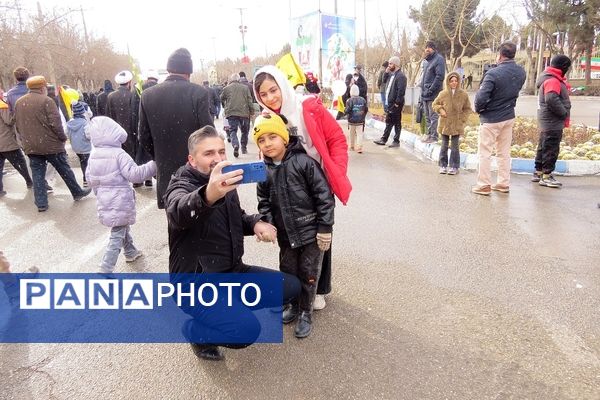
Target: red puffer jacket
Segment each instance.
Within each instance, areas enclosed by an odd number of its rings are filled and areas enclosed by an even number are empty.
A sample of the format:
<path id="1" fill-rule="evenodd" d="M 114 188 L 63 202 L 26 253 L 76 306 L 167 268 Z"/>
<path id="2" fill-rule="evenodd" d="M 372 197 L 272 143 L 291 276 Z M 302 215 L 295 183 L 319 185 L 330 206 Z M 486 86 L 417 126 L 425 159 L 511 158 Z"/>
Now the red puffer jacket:
<path id="1" fill-rule="evenodd" d="M 302 102 L 303 116 L 304 122 L 314 146 L 321 156 L 323 160 L 324 171 L 331 186 L 333 192 L 345 206 L 348 202 L 352 187 L 347 175 L 348 155 L 348 149 L 346 139 L 341 127 L 323 105 L 320 99 L 315 96 L 309 96 Z"/>

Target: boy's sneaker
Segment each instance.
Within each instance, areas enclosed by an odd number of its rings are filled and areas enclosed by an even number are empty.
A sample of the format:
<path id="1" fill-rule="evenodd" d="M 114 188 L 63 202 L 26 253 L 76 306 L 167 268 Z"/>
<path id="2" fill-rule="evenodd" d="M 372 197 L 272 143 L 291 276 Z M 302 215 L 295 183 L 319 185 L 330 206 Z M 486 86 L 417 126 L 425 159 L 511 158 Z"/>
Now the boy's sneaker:
<path id="1" fill-rule="evenodd" d="M 234 146 L 234 149 L 233 154 L 236 159 L 239 155 L 239 148 L 238 146 Z"/>
<path id="2" fill-rule="evenodd" d="M 541 178 L 543 174 L 541 171 L 535 171 L 532 175 L 531 182 L 535 182 L 534 183 L 540 182 Z"/>
<path id="3" fill-rule="evenodd" d="M 312 330 L 312 318 L 311 313 L 306 311 L 302 311 L 298 318 L 294 333 L 297 338 L 305 338 L 309 336 Z"/>
<path id="4" fill-rule="evenodd" d="M 4 197 L 7 193 L 7 192 L 3 190 L 1 191 L 0 192 L 0 197 Z"/>
<path id="5" fill-rule="evenodd" d="M 54 190 L 53 189 L 48 183 L 44 184 L 46 185 L 46 189 L 47 193 L 53 193 Z"/>
<path id="6" fill-rule="evenodd" d="M 125 256 L 125 260 L 128 264 L 129 263 L 133 262 L 142 256 L 143 254 L 142 252 L 138 250 L 134 255 L 130 256 Z"/>
<path id="7" fill-rule="evenodd" d="M 563 185 L 559 181 L 554 178 L 552 174 L 543 174 L 539 182 L 539 185 L 542 186 L 553 188 L 559 188 Z"/>
<path id="8" fill-rule="evenodd" d="M 456 168 L 452 168 L 452 167 L 448 169 L 448 175 L 456 175 L 458 173 L 458 169 Z"/>
<path id="9" fill-rule="evenodd" d="M 503 193 L 509 193 L 509 186 L 498 184 L 493 184 L 491 187 L 492 190 L 497 191 Z"/>
<path id="10" fill-rule="evenodd" d="M 473 186 L 471 190 L 471 192 L 476 194 L 488 196 L 491 194 L 491 187 L 488 185 L 484 185 L 486 186 Z"/>
<path id="11" fill-rule="evenodd" d="M 386 143 L 387 142 L 382 139 L 378 139 L 380 140 L 374 141 L 375 144 L 380 145 L 385 145 Z"/>
<path id="12" fill-rule="evenodd" d="M 395 141 L 387 147 L 392 148 L 396 148 L 400 147 L 400 143 L 399 142 L 395 142 Z"/>
<path id="13" fill-rule="evenodd" d="M 317 294 L 313 303 L 313 310 L 321 310 L 325 308 L 326 306 L 325 296 Z"/>
<path id="14" fill-rule="evenodd" d="M 440 167 L 439 170 L 439 174 L 447 174 L 448 172 L 448 171 L 447 167 Z"/>

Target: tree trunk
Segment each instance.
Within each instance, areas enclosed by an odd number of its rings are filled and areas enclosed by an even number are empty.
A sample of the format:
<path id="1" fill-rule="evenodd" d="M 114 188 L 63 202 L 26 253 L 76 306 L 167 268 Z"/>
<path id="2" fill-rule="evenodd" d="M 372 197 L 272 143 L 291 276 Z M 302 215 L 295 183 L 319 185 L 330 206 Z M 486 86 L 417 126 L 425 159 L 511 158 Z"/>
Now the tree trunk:
<path id="1" fill-rule="evenodd" d="M 592 56 L 593 46 L 593 42 L 589 41 L 591 42 L 588 42 L 587 47 L 585 51 L 586 56 L 585 73 L 585 86 L 589 86 L 592 85 L 591 72 Z"/>

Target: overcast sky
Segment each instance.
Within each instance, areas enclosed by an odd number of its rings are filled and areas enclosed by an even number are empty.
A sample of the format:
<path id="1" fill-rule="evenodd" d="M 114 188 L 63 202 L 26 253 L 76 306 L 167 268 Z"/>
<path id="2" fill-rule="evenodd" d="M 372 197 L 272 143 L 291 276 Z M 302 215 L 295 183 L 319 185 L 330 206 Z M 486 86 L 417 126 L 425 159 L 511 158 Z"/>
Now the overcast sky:
<path id="1" fill-rule="evenodd" d="M 64 9 L 83 7 L 88 31 L 96 36 L 107 36 L 118 51 L 126 52 L 128 45 L 132 56 L 140 61 L 142 71 L 165 67 L 168 55 L 178 47 L 187 47 L 192 54 L 195 67 L 199 68 L 201 63 L 227 57 L 236 58 L 241 56 L 240 12 L 238 7 L 242 7 L 244 23 L 247 27 L 246 39 L 247 53 L 250 57 L 260 56 L 277 52 L 289 39 L 288 21 L 291 13 L 292 17 L 304 15 L 320 8 L 324 12 L 333 14 L 336 0 L 232 0 L 194 1 L 182 0 L 175 2 L 150 0 L 144 1 L 112 0 L 44 0 L 41 4 L 45 10 L 54 6 Z M 367 33 L 369 37 L 381 35 L 379 19 L 381 15 L 385 24 L 391 24 L 397 9 L 400 24 L 415 35 L 415 24 L 407 18 L 408 1 L 366 0 L 338 0 L 338 14 L 356 18 L 356 38 L 361 41 L 364 36 L 364 1 L 366 1 L 366 12 Z M 488 14 L 498 12 L 511 22 L 515 13 L 518 19 L 523 20 L 523 11 L 519 0 L 481 0 L 481 7 Z M 36 11 L 36 0 L 21 0 L 21 5 L 28 10 Z M 77 13 L 70 16 L 74 22 L 81 24 L 81 15 Z M 420 4 L 420 0 L 411 3 Z"/>

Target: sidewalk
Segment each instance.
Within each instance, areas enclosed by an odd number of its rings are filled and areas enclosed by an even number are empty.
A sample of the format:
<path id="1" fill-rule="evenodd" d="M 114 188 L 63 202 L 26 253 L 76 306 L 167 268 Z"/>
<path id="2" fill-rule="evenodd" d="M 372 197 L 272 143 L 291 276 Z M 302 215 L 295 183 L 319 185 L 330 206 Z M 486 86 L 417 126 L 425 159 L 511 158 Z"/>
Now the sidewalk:
<path id="1" fill-rule="evenodd" d="M 437 143 L 427 144 L 420 141 L 420 136 L 403 129 L 401 134 L 400 141 L 412 152 L 423 156 L 437 163 L 439 160 L 440 147 Z M 555 173 L 561 175 L 595 175 L 600 174 L 600 161 L 571 160 L 567 161 L 561 160 L 557 160 Z M 534 172 L 534 159 L 511 158 L 511 172 L 518 173 L 526 173 L 530 174 Z M 379 138 L 385 127 L 385 123 L 371 118 L 366 121 L 366 126 L 374 129 L 376 133 L 367 133 L 365 129 L 365 140 L 375 140 Z M 460 154 L 460 168 L 471 170 L 477 170 L 479 161 L 477 154 L 469 154 L 462 152 Z M 496 157 L 492 157 L 492 170 L 497 170 L 497 166 Z"/>

